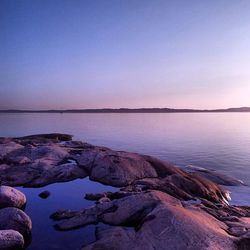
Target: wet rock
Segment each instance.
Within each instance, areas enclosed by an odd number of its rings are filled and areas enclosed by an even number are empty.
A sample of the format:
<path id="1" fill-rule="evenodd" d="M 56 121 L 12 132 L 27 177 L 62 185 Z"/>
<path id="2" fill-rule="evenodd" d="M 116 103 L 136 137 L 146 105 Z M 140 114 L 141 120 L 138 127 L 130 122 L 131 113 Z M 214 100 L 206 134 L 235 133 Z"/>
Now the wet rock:
<path id="1" fill-rule="evenodd" d="M 101 198 L 96 202 L 99 203 L 110 202 L 111 200 L 107 197 L 103 197 Z"/>
<path id="2" fill-rule="evenodd" d="M 210 181 L 201 177 L 197 176 L 191 176 L 184 173 L 178 175 L 176 174 L 171 175 L 164 178 L 147 178 L 136 181 L 134 183 L 135 186 L 140 185 L 144 185 L 144 190 L 149 189 L 159 190 L 167 193 L 179 199 L 184 200 L 191 200 L 194 198 L 203 198 L 209 201 L 223 203 L 227 203 L 228 193 L 226 190 Z M 125 190 L 127 189 L 122 189 Z"/>
<path id="3" fill-rule="evenodd" d="M 236 244 L 237 244 L 237 249 L 240 250 L 248 250 L 250 249 L 249 245 L 250 247 L 250 232 L 247 233 L 242 237 L 238 240 Z"/>
<path id="4" fill-rule="evenodd" d="M 90 179 L 96 181 L 106 184 L 110 184 L 114 186 L 125 186 L 131 184 L 134 180 L 146 177 L 157 176 L 157 174 L 153 167 L 139 155 L 131 153 L 120 152 L 116 152 L 111 150 L 102 151 L 100 148 L 95 149 L 96 153 L 91 166 L 87 166 L 90 174 Z M 83 152 L 80 157 L 85 158 L 86 156 L 86 152 Z M 92 154 L 94 153 L 92 149 Z"/>
<path id="5" fill-rule="evenodd" d="M 98 221 L 97 213 L 95 211 L 89 210 L 85 210 L 78 213 L 74 216 L 55 225 L 55 229 L 60 231 L 64 231 L 78 228 L 91 224 L 96 224 Z"/>
<path id="6" fill-rule="evenodd" d="M 220 185 L 231 186 L 241 186 L 245 184 L 240 180 L 226 175 L 218 172 L 214 170 L 210 170 L 192 165 L 189 165 L 181 169 L 189 173 L 193 173 L 195 175 L 201 176 L 211 181 Z"/>
<path id="7" fill-rule="evenodd" d="M 23 249 L 24 245 L 24 240 L 22 235 L 18 232 L 10 229 L 11 230 L 0 230 L 0 249 L 3 250 L 14 250 Z"/>
<path id="8" fill-rule="evenodd" d="M 87 200 L 95 201 L 100 199 L 106 196 L 106 194 L 104 193 L 86 193 L 84 198 Z"/>
<path id="9" fill-rule="evenodd" d="M 150 178 L 157 177 L 161 177 L 180 172 L 179 170 L 169 163 L 154 159 L 153 157 L 145 156 L 133 153 L 116 151 L 110 150 L 103 151 L 105 152 L 99 151 L 96 155 L 94 161 L 90 170 L 90 179 L 96 181 L 107 184 L 120 187 L 125 186 L 132 184 L 135 180 L 150 177 Z"/>
<path id="10" fill-rule="evenodd" d="M 35 140 L 40 142 L 41 140 L 43 143 L 45 139 L 45 142 L 50 141 L 48 142 L 55 141 L 71 141 L 73 136 L 72 135 L 57 133 L 51 133 L 49 134 L 40 134 L 32 135 L 16 138 L 14 139 L 24 141 L 26 140 L 33 141 Z"/>
<path id="11" fill-rule="evenodd" d="M 39 197 L 42 197 L 40 198 L 45 199 L 49 197 L 50 196 L 50 192 L 46 190 L 46 191 L 41 192 L 39 195 Z"/>
<path id="12" fill-rule="evenodd" d="M 227 226 L 210 215 L 195 206 L 190 206 L 185 209 L 178 200 L 166 194 L 159 191 L 151 191 L 124 198 L 120 200 L 112 201 L 113 205 L 117 205 L 117 209 L 113 211 L 102 211 L 98 217 L 98 221 L 118 226 L 109 228 L 97 233 L 97 238 L 96 242 L 83 248 L 84 250 L 97 249 L 159 249 L 176 249 L 188 249 L 192 250 L 209 249 L 235 249 L 233 238 L 225 232 Z"/>
<path id="13" fill-rule="evenodd" d="M 68 219 L 73 217 L 77 215 L 78 213 L 79 212 L 72 211 L 68 209 L 69 210 L 58 210 L 52 214 L 50 216 L 51 219 L 55 220 L 59 220 Z"/>
<path id="14" fill-rule="evenodd" d="M 223 203 L 211 206 L 210 202 L 202 202 L 205 200 L 181 201 L 163 192 L 150 190 L 136 193 L 104 203 L 95 206 L 81 211 L 76 215 L 57 224 L 57 229 L 64 230 L 69 230 L 85 226 L 89 224 L 97 224 L 99 222 L 113 226 L 96 232 L 97 237 L 95 242 L 83 248 L 84 250 L 95 249 L 120 249 L 160 249 L 165 250 L 167 245 L 169 249 L 188 249 L 192 250 L 205 249 L 228 249 L 235 250 L 235 244 L 240 244 L 245 244 L 246 239 L 239 243 L 235 237 L 243 237 L 248 231 L 250 227 L 250 218 L 246 217 L 249 211 L 249 207 L 240 208 L 236 207 L 232 208 Z M 226 221 L 225 216 L 232 220 L 237 213 L 238 217 L 237 224 L 233 225 Z"/>
<path id="15" fill-rule="evenodd" d="M 82 248 L 82 250 L 92 250 L 96 249 L 105 250 L 115 249 L 119 250 L 128 249 L 136 249 L 134 245 L 135 239 L 135 232 L 132 228 L 116 227 L 110 227 L 103 229 L 99 229 L 99 226 L 96 231 L 96 236 L 97 242 L 94 243 L 89 245 Z"/>
<path id="16" fill-rule="evenodd" d="M 17 208 L 2 208 L 4 209 L 0 209 L 0 230 L 12 229 L 19 232 L 20 233 L 25 237 L 23 238 L 29 238 L 30 234 L 31 236 L 32 223 L 30 218 L 21 210 Z"/>
<path id="17" fill-rule="evenodd" d="M 54 138 L 60 138 L 60 134 L 52 135 L 40 135 L 11 139 L 16 143 L 20 143 L 20 148 L 16 148 L 5 155 L 5 164 L 0 165 L 0 172 L 3 184 L 7 184 L 12 186 L 21 185 L 28 187 L 41 187 L 52 183 L 72 180 L 89 176 L 90 179 L 109 185 L 121 187 L 126 187 L 130 186 L 136 191 L 141 191 L 147 189 L 154 188 L 168 193 L 178 198 L 186 200 L 191 200 L 193 195 L 214 201 L 225 200 L 226 193 L 219 187 L 210 181 L 201 177 L 186 173 L 182 170 L 169 163 L 150 156 L 142 155 L 134 153 L 119 151 L 115 151 L 108 148 L 94 146 L 86 143 L 82 143 L 71 141 L 61 141 Z M 21 156 L 31 160 L 31 162 L 18 165 L 18 160 Z M 153 179 L 149 184 L 149 180 L 142 185 L 133 183 L 145 179 Z"/>
<path id="18" fill-rule="evenodd" d="M 247 231 L 247 229 L 241 226 L 237 226 L 239 227 L 232 227 L 229 229 L 229 233 L 234 236 L 240 236 L 244 235 Z"/>
<path id="19" fill-rule="evenodd" d="M 22 208 L 25 206 L 26 202 L 26 196 L 20 191 L 14 188 L 7 186 L 0 186 L 0 208 L 11 207 Z"/>
<path id="20" fill-rule="evenodd" d="M 63 182 L 73 180 L 79 178 L 83 178 L 87 176 L 87 174 L 85 170 L 79 167 L 76 161 L 74 161 L 63 163 L 62 162 L 70 156 L 69 151 L 71 150 L 58 143 L 51 143 L 38 145 L 37 146 L 31 145 L 27 145 L 24 147 L 11 151 L 4 159 L 4 164 L 0 164 L 0 171 L 2 184 L 13 186 L 39 187 L 47 185 L 52 183 L 59 182 Z M 29 163 L 19 164 L 19 160 L 21 157 L 25 157 L 31 160 Z M 1 146 L 0 149 L 1 152 Z"/>
<path id="21" fill-rule="evenodd" d="M 0 162 L 4 163 L 5 159 L 3 158 L 10 153 L 16 150 L 23 148 L 23 145 L 20 144 L 15 142 L 9 138 L 7 139 L 6 137 L 6 140 L 1 143 L 0 146 Z"/>
<path id="22" fill-rule="evenodd" d="M 104 229 L 98 229 L 96 233 L 96 241 L 83 249 L 137 249 L 158 250 L 173 249 L 188 249 L 192 250 L 209 249 L 246 249 L 249 242 L 250 218 L 250 207 L 242 206 L 232 206 L 228 204 L 229 196 L 228 191 L 217 184 L 230 185 L 239 185 L 238 180 L 224 176 L 220 174 L 202 169 L 189 171 L 178 168 L 171 164 L 153 157 L 129 152 L 117 151 L 72 140 L 69 135 L 52 134 L 48 135 L 39 135 L 20 138 L 0 138 L 0 173 L 2 185 L 22 185 L 28 187 L 38 187 L 57 182 L 63 182 L 89 176 L 90 180 L 94 180 L 112 186 L 121 187 L 120 191 L 112 193 L 87 194 L 85 198 L 97 201 L 95 206 L 77 211 L 64 210 L 55 212 L 50 218 L 60 221 L 54 226 L 59 230 L 71 230 L 91 224 L 103 223 L 111 226 Z M 29 233 L 31 226 L 27 221 L 26 226 L 16 222 L 25 216 L 16 210 L 8 213 L 5 207 L 0 212 L 0 229 L 13 229 L 20 232 L 19 226 L 27 230 L 21 234 Z"/>

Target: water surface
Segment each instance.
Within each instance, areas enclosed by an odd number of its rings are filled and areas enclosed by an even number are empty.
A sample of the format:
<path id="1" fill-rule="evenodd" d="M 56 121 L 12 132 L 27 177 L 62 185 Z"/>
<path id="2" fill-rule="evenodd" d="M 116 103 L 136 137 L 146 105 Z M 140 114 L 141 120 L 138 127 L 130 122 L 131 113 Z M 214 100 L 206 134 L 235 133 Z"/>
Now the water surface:
<path id="1" fill-rule="evenodd" d="M 85 193 L 112 191 L 118 190 L 115 188 L 107 186 L 91 181 L 87 178 L 64 183 L 59 183 L 53 184 L 40 188 L 24 188 L 18 187 L 18 189 L 25 193 L 27 200 L 25 211 L 31 218 L 32 222 L 32 241 L 28 248 L 30 250 L 61 250 L 78 249 L 81 245 L 93 242 L 95 239 L 95 225 L 90 225 L 86 227 L 75 230 L 67 231 L 56 231 L 53 227 L 57 223 L 48 217 L 57 210 L 60 209 L 70 209 L 77 212 L 83 208 L 93 206 L 94 202 L 85 200 L 84 197 Z M 50 191 L 51 195 L 46 199 L 39 198 L 39 194 L 45 190 Z"/>
<path id="2" fill-rule="evenodd" d="M 192 164 L 207 168 L 215 169 L 221 172 L 243 180 L 246 184 L 250 185 L 250 113 L 176 113 L 148 114 L 141 114 L 0 114 L 0 136 L 22 136 L 31 134 L 59 132 L 72 134 L 76 140 L 82 140 L 97 145 L 106 146 L 116 150 L 132 151 L 155 156 L 181 166 Z M 53 222 L 47 217 L 58 208 L 64 208 L 79 209 L 93 204 L 83 199 L 84 193 L 112 190 L 112 188 L 85 179 L 66 183 L 55 184 L 39 189 L 22 189 L 28 198 L 26 211 L 31 217 L 33 221 L 33 240 L 29 249 L 35 250 L 46 249 L 75 249 L 83 243 L 94 239 L 94 226 L 89 227 L 69 232 L 56 232 L 53 228 Z M 250 204 L 250 187 L 232 187 L 232 204 Z M 53 194 L 46 200 L 39 199 L 38 194 L 44 190 L 49 190 Z"/>
<path id="3" fill-rule="evenodd" d="M 106 146 L 115 149 L 133 151 L 153 155 L 162 159 L 167 160 L 179 165 L 195 164 L 206 167 L 217 169 L 242 179 L 250 185 L 250 173 L 249 169 L 250 157 L 250 113 L 180 113 L 146 114 L 141 114 L 0 114 L 0 136 L 21 136 L 30 134 L 58 132 L 67 133 L 74 135 L 74 139 L 86 141 L 93 144 Z"/>

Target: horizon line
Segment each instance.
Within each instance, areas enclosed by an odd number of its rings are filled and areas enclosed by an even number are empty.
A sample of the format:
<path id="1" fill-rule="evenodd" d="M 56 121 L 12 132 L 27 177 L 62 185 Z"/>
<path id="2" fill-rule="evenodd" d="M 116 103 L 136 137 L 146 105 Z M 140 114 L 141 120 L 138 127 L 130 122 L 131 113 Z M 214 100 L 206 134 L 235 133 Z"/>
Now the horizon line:
<path id="1" fill-rule="evenodd" d="M 35 110 L 27 109 L 6 109 L 0 110 L 0 113 L 181 113 L 204 112 L 250 112 L 250 107 L 240 107 L 234 108 L 229 108 L 207 109 L 202 109 L 180 108 L 104 108 L 72 109 L 39 109 Z"/>

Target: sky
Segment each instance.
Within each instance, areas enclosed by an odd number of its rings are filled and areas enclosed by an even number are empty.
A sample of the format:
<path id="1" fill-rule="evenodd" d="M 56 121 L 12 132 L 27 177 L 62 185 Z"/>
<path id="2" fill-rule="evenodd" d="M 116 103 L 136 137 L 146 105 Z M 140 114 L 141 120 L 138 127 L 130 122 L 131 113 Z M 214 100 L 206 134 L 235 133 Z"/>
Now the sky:
<path id="1" fill-rule="evenodd" d="M 159 107 L 182 108 L 220 108 L 250 106 L 250 0 L 211 0 L 207 1 L 193 0 L 149 0 L 21 0 L 0 0 L 0 109 L 39 109 L 122 108 Z"/>

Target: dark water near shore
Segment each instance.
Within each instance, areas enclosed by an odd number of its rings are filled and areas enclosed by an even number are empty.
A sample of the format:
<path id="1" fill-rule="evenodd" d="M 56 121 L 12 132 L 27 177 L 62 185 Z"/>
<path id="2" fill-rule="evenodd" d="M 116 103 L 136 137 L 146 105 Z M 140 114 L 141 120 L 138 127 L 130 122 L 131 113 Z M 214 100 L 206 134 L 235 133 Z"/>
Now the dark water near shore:
<path id="1" fill-rule="evenodd" d="M 124 150 L 153 155 L 181 166 L 192 164 L 217 170 L 226 174 L 243 180 L 246 184 L 250 185 L 250 113 L 171 113 L 169 114 L 0 114 L 0 136 L 22 136 L 31 134 L 56 132 L 67 133 L 74 135 L 74 139 L 86 141 L 93 144 L 106 146 L 118 150 Z M 94 239 L 94 226 L 89 227 L 69 232 L 57 232 L 52 228 L 53 222 L 47 217 L 58 208 L 66 208 L 77 209 L 94 204 L 82 199 L 85 192 L 97 192 L 103 190 L 112 190 L 112 188 L 88 181 L 88 178 L 67 183 L 56 184 L 40 189 L 22 189 L 27 196 L 28 200 L 26 211 L 32 218 L 34 226 L 33 233 L 33 241 L 29 249 L 75 249 L 83 243 Z M 241 204 L 250 204 L 250 187 L 232 187 L 232 203 Z M 43 190 L 49 190 L 53 194 L 46 200 L 39 199 L 38 194 Z"/>
<path id="2" fill-rule="evenodd" d="M 84 197 L 85 193 L 111 191 L 117 190 L 114 188 L 90 181 L 87 177 L 86 179 L 76 180 L 71 182 L 54 184 L 41 188 L 22 188 L 18 187 L 26 196 L 28 202 L 24 211 L 32 218 L 32 241 L 28 249 L 33 250 L 56 250 L 79 249 L 82 245 L 95 241 L 95 225 L 91 225 L 80 229 L 68 231 L 56 231 L 53 227 L 57 223 L 48 217 L 58 209 L 69 209 L 77 211 L 85 207 L 89 207 L 94 205 L 94 202 L 85 200 Z M 45 190 L 49 190 L 51 194 L 47 199 L 40 199 L 39 194 Z"/>

